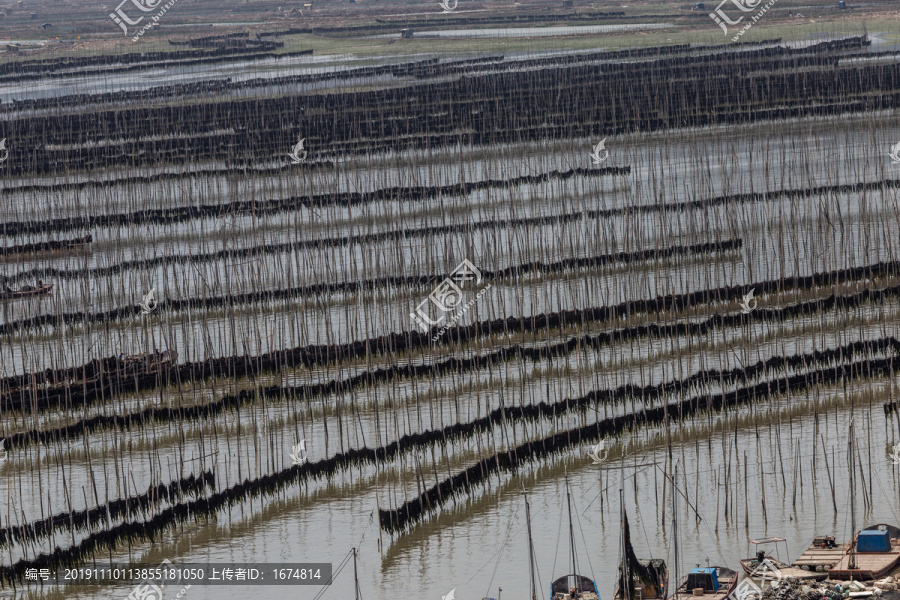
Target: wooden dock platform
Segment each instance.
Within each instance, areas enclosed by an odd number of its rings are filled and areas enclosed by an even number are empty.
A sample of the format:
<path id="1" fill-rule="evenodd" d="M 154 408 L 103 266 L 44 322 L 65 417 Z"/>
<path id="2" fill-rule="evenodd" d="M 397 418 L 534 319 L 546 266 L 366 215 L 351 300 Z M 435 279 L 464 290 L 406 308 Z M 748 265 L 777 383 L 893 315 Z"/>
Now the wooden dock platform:
<path id="1" fill-rule="evenodd" d="M 814 546 L 809 547 L 805 552 L 792 562 L 792 566 L 804 569 L 810 571 L 816 571 L 817 567 L 821 567 L 820 571 L 826 571 L 830 569 L 842 559 L 849 547 L 848 543 L 837 544 L 835 548 L 821 548 Z"/>

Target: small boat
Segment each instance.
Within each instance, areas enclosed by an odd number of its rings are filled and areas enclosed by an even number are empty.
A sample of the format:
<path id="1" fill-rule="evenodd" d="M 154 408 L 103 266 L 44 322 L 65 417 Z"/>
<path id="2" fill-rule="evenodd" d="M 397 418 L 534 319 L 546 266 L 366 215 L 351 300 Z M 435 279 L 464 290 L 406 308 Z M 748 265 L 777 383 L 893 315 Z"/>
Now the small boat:
<path id="1" fill-rule="evenodd" d="M 12 290 L 7 287 L 4 291 L 0 291 L 0 299 L 14 299 L 49 294 L 54 284 L 44 284 L 40 281 L 37 286 L 26 286 L 18 290 Z"/>
<path id="2" fill-rule="evenodd" d="M 828 573 L 822 572 L 810 571 L 794 567 L 777 559 L 770 556 L 766 556 L 764 552 L 759 552 L 756 558 L 746 558 L 739 561 L 744 572 L 753 577 L 768 580 L 790 577 L 799 580 L 813 580 L 817 581 L 826 579 Z"/>
<path id="3" fill-rule="evenodd" d="M 555 579 L 551 585 L 551 600 L 600 600 L 599 592 L 595 582 L 590 578 L 574 573 L 572 573 Z M 571 556 L 573 571 L 578 571 L 575 553 L 575 544 L 574 529 L 572 519 L 572 510 L 567 475 L 565 482 L 566 488 L 569 524 Z"/>
<path id="4" fill-rule="evenodd" d="M 0 256 L 41 253 L 45 252 L 72 251 L 89 246 L 92 242 L 92 235 L 88 234 L 87 236 L 71 239 L 36 243 L 5 247 L 0 247 Z"/>
<path id="5" fill-rule="evenodd" d="M 688 575 L 678 586 L 674 594 L 670 596 L 670 600 L 696 600 L 701 597 L 705 600 L 724 600 L 732 594 L 737 586 L 738 574 L 734 570 L 719 566 L 697 567 L 691 570 Z"/>
<path id="6" fill-rule="evenodd" d="M 815 537 L 807 550 L 791 563 L 792 566 L 806 571 L 813 571 L 821 573 L 825 573 L 835 565 L 841 558 L 848 548 L 849 544 L 838 544 L 833 536 L 827 536 L 823 535 Z"/>
<path id="7" fill-rule="evenodd" d="M 551 600 L 599 600 L 600 597 L 595 582 L 589 578 L 581 575 L 574 574 L 570 574 L 554 580 L 551 587 Z"/>
<path id="8" fill-rule="evenodd" d="M 667 594 L 668 570 L 664 561 L 659 559 L 638 559 L 635 554 L 630 540 L 630 529 L 624 505 L 624 491 L 620 489 L 620 518 L 622 522 L 622 532 L 620 552 L 621 555 L 618 580 L 614 590 L 614 600 L 664 600 Z M 630 581 L 631 585 L 627 587 L 625 581 Z"/>
<path id="9" fill-rule="evenodd" d="M 900 562 L 900 528 L 885 524 L 877 524 L 859 531 L 843 556 L 828 572 L 829 578 L 839 580 L 875 580 L 883 578 L 893 570 Z"/>
<path id="10" fill-rule="evenodd" d="M 874 580 L 883 578 L 900 563 L 900 528 L 884 524 L 878 524 L 865 528 L 854 535 L 846 552 L 841 558 L 828 572 L 829 578 L 836 580 Z M 854 461 L 855 449 L 854 422 L 851 417 L 848 440 L 849 490 L 855 490 L 855 465 Z M 855 532 L 855 493 L 850 492 L 850 516 L 851 532 Z"/>
<path id="11" fill-rule="evenodd" d="M 692 569 L 684 580 L 678 581 L 679 550 L 678 545 L 679 538 L 677 523 L 677 494 L 672 494 L 674 574 L 676 585 L 674 593 L 668 600 L 688 600 L 702 597 L 706 600 L 726 600 L 736 589 L 739 575 L 734 570 L 724 567 L 716 566 Z M 676 464 L 673 475 L 672 480 L 673 489 L 677 489 L 678 469 Z"/>
<path id="12" fill-rule="evenodd" d="M 660 559 L 638 559 L 637 563 L 641 566 L 642 573 L 632 565 L 630 569 L 634 585 L 635 599 L 646 600 L 665 600 L 668 589 L 668 570 L 664 561 Z M 620 593 L 621 584 L 617 584 L 614 591 L 614 600 L 625 600 Z"/>
<path id="13" fill-rule="evenodd" d="M 132 374 L 149 374 L 163 371 L 173 367 L 177 358 L 177 351 L 173 350 L 168 350 L 161 352 L 154 350 L 154 352 L 131 355 L 120 354 L 119 359 L 127 373 Z"/>
<path id="14" fill-rule="evenodd" d="M 739 561 L 742 568 L 746 574 L 758 579 L 768 580 L 779 579 L 789 577 L 800 580 L 824 580 L 827 575 L 824 571 L 820 572 L 811 571 L 796 568 L 760 550 L 754 558 L 746 558 Z M 783 538 L 772 537 L 756 540 L 750 540 L 750 543 L 755 545 L 772 544 L 784 543 L 787 553 L 787 541 Z"/>

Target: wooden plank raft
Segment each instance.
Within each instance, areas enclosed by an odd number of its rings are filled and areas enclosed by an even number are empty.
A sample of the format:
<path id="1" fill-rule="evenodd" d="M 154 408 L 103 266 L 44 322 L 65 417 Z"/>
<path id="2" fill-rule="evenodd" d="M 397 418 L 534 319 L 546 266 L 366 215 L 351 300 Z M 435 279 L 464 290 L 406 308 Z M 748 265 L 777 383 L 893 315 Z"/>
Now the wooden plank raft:
<path id="1" fill-rule="evenodd" d="M 810 546 L 805 552 L 792 562 L 792 566 L 815 571 L 817 566 L 826 569 L 830 569 L 842 559 L 850 545 L 845 543 L 839 544 L 834 548 L 822 548 L 814 546 Z"/>

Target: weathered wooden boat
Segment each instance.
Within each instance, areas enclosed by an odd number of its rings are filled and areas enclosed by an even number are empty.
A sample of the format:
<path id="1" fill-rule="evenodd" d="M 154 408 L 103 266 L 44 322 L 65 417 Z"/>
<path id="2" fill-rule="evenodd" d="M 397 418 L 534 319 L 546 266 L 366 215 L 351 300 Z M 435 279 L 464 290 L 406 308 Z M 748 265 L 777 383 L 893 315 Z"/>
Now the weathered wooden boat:
<path id="1" fill-rule="evenodd" d="M 859 531 L 851 540 L 848 549 L 838 562 L 828 571 L 830 579 L 841 580 L 873 580 L 883 578 L 900 563 L 900 529 L 894 526 L 883 524 L 877 524 Z M 855 519 L 855 484 L 855 448 L 854 421 L 851 417 L 848 439 L 848 452 L 849 480 L 847 489 L 851 490 L 850 497 L 850 518 L 851 532 L 856 532 Z"/>
<path id="2" fill-rule="evenodd" d="M 891 525 L 877 524 L 859 531 L 840 560 L 828 572 L 829 578 L 839 580 L 874 580 L 883 578 L 893 570 L 900 562 L 900 528 Z"/>
<path id="3" fill-rule="evenodd" d="M 622 527 L 619 574 L 614 591 L 614 600 L 665 600 L 668 589 L 668 572 L 665 562 L 659 559 L 638 559 L 631 544 L 630 533 L 630 528 L 624 506 L 624 491 L 620 489 L 620 516 Z"/>
<path id="4" fill-rule="evenodd" d="M 658 559 L 637 559 L 638 569 L 636 564 L 631 565 L 630 573 L 634 584 L 634 591 L 633 600 L 666 600 L 668 589 L 668 570 L 664 560 Z M 627 600 L 621 591 L 621 584 L 617 583 L 614 592 L 614 600 Z"/>
<path id="5" fill-rule="evenodd" d="M 571 499 L 568 484 L 568 476 L 565 480 L 569 523 L 571 563 L 573 573 L 558 578 L 551 583 L 551 600 L 600 600 L 599 592 L 595 582 L 590 578 L 574 573 L 578 569 L 575 552 L 575 540 L 572 514 Z"/>
<path id="6" fill-rule="evenodd" d="M 827 571 L 833 567 L 841 558 L 849 547 L 847 543 L 839 544 L 835 542 L 835 538 L 831 536 L 816 536 L 807 550 L 791 563 L 793 567 L 808 571 L 813 571 L 827 574 Z"/>
<path id="7" fill-rule="evenodd" d="M 569 574 L 554 580 L 551 586 L 551 600 L 599 600 L 600 596 L 595 582 L 589 578 L 578 574 Z"/>
<path id="8" fill-rule="evenodd" d="M 63 251 L 72 251 L 88 247 L 92 242 L 92 234 L 79 238 L 64 240 L 44 242 L 33 244 L 27 244 L 0 248 L 0 256 Z"/>
<path id="9" fill-rule="evenodd" d="M 821 580 L 826 578 L 827 574 L 822 569 L 818 572 L 814 570 L 810 571 L 794 567 L 760 549 L 755 557 L 742 559 L 739 562 L 744 572 L 751 577 L 764 580 L 775 580 L 789 577 L 800 580 Z M 771 537 L 749 541 L 758 547 L 765 544 L 776 544 L 783 543 L 785 547 L 785 554 L 787 558 L 787 543 L 784 538 Z"/>
<path id="10" fill-rule="evenodd" d="M 738 581 L 738 574 L 734 570 L 719 566 L 711 566 L 709 567 L 697 567 L 691 570 L 685 579 L 680 582 L 670 600 L 696 600 L 700 598 L 704 600 L 724 600 L 735 591 Z"/>
<path id="11" fill-rule="evenodd" d="M 7 287 L 4 291 L 0 291 L 0 299 L 16 299 L 49 294 L 54 284 L 44 284 L 40 281 L 37 286 L 27 286 L 18 290 L 12 290 Z"/>
<path id="12" fill-rule="evenodd" d="M 167 370 L 176 364 L 177 356 L 177 351 L 173 350 L 168 350 L 161 352 L 154 350 L 154 352 L 131 355 L 120 354 L 119 360 L 128 374 L 139 374 L 141 375 L 155 373 Z"/>
<path id="13" fill-rule="evenodd" d="M 744 572 L 750 576 L 768 580 L 789 577 L 800 580 L 823 580 L 827 577 L 827 573 L 823 571 L 822 572 L 810 571 L 794 567 L 770 556 L 763 556 L 762 558 L 758 557 L 742 559 L 739 561 Z M 774 570 L 768 566 L 772 565 Z"/>

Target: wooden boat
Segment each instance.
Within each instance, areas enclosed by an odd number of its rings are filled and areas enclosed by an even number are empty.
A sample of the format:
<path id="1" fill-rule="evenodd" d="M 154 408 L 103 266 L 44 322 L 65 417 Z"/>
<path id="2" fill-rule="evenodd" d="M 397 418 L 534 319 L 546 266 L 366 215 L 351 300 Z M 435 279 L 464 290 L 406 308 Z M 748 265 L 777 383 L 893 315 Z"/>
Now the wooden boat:
<path id="1" fill-rule="evenodd" d="M 668 570 L 664 561 L 660 559 L 638 559 L 637 561 L 642 569 L 652 574 L 651 577 L 641 576 L 637 569 L 632 567 L 631 573 L 635 591 L 634 600 L 666 600 L 668 589 Z M 614 600 L 625 600 L 620 592 L 621 585 L 617 584 L 614 590 Z M 654 585 L 651 581 L 655 580 L 658 584 Z"/>
<path id="2" fill-rule="evenodd" d="M 581 575 L 573 574 L 569 574 L 554 580 L 551 586 L 551 600 L 599 600 L 600 596 L 595 582 L 589 578 Z"/>
<path id="3" fill-rule="evenodd" d="M 772 576 L 767 576 L 766 570 L 763 560 L 774 566 L 781 577 L 789 577 L 800 580 L 824 580 L 827 576 L 826 572 L 822 572 L 810 571 L 794 567 L 770 556 L 763 556 L 762 560 L 758 555 L 756 558 L 746 558 L 739 561 L 744 572 L 748 575 L 765 579 L 773 579 L 778 577 L 773 573 Z"/>
<path id="4" fill-rule="evenodd" d="M 578 574 L 573 573 L 558 578 L 551 583 L 551 600 L 600 600 L 599 592 L 595 582 L 589 578 Z M 574 529 L 572 520 L 571 501 L 568 484 L 568 476 L 565 478 L 569 523 L 571 556 L 573 571 L 578 571 L 577 561 L 576 563 Z"/>
<path id="5" fill-rule="evenodd" d="M 839 580 L 874 580 L 883 578 L 895 568 L 900 562 L 900 528 L 891 525 L 877 524 L 859 531 L 843 556 L 828 572 L 829 578 Z"/>
<path id="6" fill-rule="evenodd" d="M 155 373 L 167 370 L 173 366 L 177 358 L 177 351 L 173 350 L 168 350 L 161 352 L 154 350 L 154 352 L 131 355 L 120 354 L 119 359 L 127 373 L 132 374 L 148 374 Z"/>
<path id="7" fill-rule="evenodd" d="M 701 598 L 705 600 L 724 600 L 737 588 L 738 574 L 734 570 L 719 566 L 698 567 L 691 570 L 686 578 L 680 582 L 670 600 L 697 600 Z"/>
<path id="8" fill-rule="evenodd" d="M 92 243 L 92 234 L 79 238 L 65 240 L 53 241 L 5 247 L 0 248 L 0 256 L 62 251 L 71 251 L 86 247 Z"/>
<path id="9" fill-rule="evenodd" d="M 849 544 L 839 544 L 835 542 L 835 538 L 831 536 L 817 536 L 813 540 L 808 549 L 800 556 L 791 563 L 793 567 L 803 570 L 825 573 L 835 565 L 841 558 L 849 547 Z"/>
<path id="10" fill-rule="evenodd" d="M 873 580 L 883 578 L 900 563 L 900 529 L 894 526 L 883 524 L 877 524 L 859 531 L 850 542 L 848 549 L 838 562 L 828 571 L 830 580 Z M 855 464 L 854 460 L 855 448 L 854 423 L 852 417 L 849 425 L 848 448 L 849 484 L 846 488 L 850 490 L 850 516 L 851 532 L 855 531 Z"/>
<path id="11" fill-rule="evenodd" d="M 800 580 L 824 580 L 827 575 L 822 569 L 820 572 L 805 570 L 793 567 L 772 556 L 764 551 L 759 550 L 754 558 L 746 558 L 739 561 L 744 572 L 754 578 L 766 580 L 782 579 L 788 577 Z M 787 556 L 787 543 L 784 538 L 771 537 L 749 541 L 758 547 L 765 544 L 776 544 L 783 543 L 785 547 L 785 556 Z"/>
<path id="12" fill-rule="evenodd" d="M 636 557 L 630 538 L 630 529 L 624 505 L 624 493 L 620 488 L 620 516 L 622 527 L 619 576 L 614 591 L 614 600 L 665 600 L 668 589 L 668 570 L 664 561 L 659 559 L 649 559 L 641 560 Z"/>
<path id="13" fill-rule="evenodd" d="M 0 291 L 0 299 L 16 299 L 49 294 L 54 284 L 44 284 L 40 281 L 37 287 L 27 286 L 18 290 L 12 290 L 8 288 L 4 291 Z"/>

